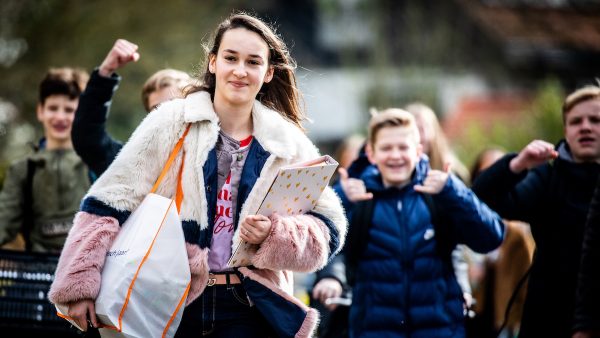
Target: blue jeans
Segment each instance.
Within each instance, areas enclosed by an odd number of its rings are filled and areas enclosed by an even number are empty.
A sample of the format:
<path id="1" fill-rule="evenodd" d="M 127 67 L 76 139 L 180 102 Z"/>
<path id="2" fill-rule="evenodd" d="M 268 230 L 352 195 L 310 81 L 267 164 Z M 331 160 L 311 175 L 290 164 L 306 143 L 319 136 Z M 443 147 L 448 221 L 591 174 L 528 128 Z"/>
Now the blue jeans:
<path id="1" fill-rule="evenodd" d="M 262 338 L 274 335 L 265 319 L 254 306 L 250 306 L 248 298 L 242 284 L 235 284 L 231 285 L 221 285 L 207 286 L 202 295 L 185 308 L 181 323 L 174 338 L 211 337 L 258 337 Z"/>

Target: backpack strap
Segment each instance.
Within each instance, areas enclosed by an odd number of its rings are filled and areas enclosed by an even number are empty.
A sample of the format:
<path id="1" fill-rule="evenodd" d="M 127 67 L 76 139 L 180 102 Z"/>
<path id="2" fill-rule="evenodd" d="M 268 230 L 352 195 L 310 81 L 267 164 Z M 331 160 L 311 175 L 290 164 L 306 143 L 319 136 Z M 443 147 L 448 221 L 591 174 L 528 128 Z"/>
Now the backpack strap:
<path id="1" fill-rule="evenodd" d="M 31 252 L 32 249 L 32 245 L 30 237 L 32 229 L 34 224 L 33 205 L 33 180 L 37 166 L 35 161 L 31 159 L 27 159 L 27 172 L 26 179 L 23 185 L 23 220 L 21 230 L 25 243 L 25 247 L 27 252 Z"/>
<path id="2" fill-rule="evenodd" d="M 455 231 L 452 223 L 444 219 L 444 218 L 440 209 L 436 204 L 432 196 L 425 193 L 420 193 L 430 213 L 431 220 L 434 227 L 437 247 L 436 248 L 439 256 L 451 263 L 452 263 L 451 255 L 457 244 Z"/>
<path id="3" fill-rule="evenodd" d="M 343 250 L 346 266 L 346 274 L 349 285 L 353 285 L 355 280 L 354 273 L 360 257 L 367 247 L 369 236 L 369 230 L 374 210 L 375 196 L 373 199 L 357 202 L 354 208 L 351 220 L 349 226 L 345 245 Z"/>
<path id="4" fill-rule="evenodd" d="M 346 264 L 346 271 L 349 284 L 353 286 L 354 280 L 354 271 L 360 257 L 366 248 L 369 237 L 369 229 L 373 215 L 376 196 L 372 199 L 358 202 L 353 209 L 352 218 L 350 222 L 344 252 Z M 436 249 L 438 254 L 453 268 L 451 254 L 457 243 L 453 225 L 449 222 L 444 220 L 441 210 L 435 203 L 431 195 L 423 193 L 421 195 L 430 213 L 431 220 L 434 227 L 437 246 Z"/>

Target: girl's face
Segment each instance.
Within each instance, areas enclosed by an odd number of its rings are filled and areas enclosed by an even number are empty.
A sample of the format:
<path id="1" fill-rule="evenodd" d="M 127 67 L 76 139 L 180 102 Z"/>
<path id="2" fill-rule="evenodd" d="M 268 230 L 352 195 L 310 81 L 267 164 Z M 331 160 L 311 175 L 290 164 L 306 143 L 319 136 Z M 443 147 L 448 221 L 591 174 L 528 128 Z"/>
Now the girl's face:
<path id="1" fill-rule="evenodd" d="M 243 28 L 237 28 L 226 31 L 223 35 L 217 55 L 210 55 L 209 71 L 215 75 L 215 104 L 236 107 L 252 104 L 263 84 L 271 81 L 273 74 L 273 68 L 268 64 L 269 56 L 269 49 L 267 43 L 256 33 Z"/>
<path id="2" fill-rule="evenodd" d="M 425 117 L 420 114 L 414 117 L 415 118 L 420 135 L 420 142 L 422 146 L 423 152 L 428 155 L 430 155 L 430 147 L 434 133 L 433 129 L 430 123 L 427 123 Z"/>

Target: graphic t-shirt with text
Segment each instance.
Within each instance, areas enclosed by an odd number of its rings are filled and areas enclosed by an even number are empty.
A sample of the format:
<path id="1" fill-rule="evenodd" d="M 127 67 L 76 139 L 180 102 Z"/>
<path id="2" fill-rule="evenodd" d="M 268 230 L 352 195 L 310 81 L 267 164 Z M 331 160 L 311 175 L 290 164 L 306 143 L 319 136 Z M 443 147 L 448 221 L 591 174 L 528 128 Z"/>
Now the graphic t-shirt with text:
<path id="1" fill-rule="evenodd" d="M 234 226 L 233 222 L 236 205 L 237 193 L 242 171 L 252 138 L 252 135 L 241 141 L 235 140 L 224 133 L 220 132 L 217 144 L 217 149 L 219 184 L 220 188 L 217 197 L 217 203 L 210 249 L 208 260 L 209 268 L 211 272 L 216 272 L 229 270 L 227 263 L 231 255 L 231 244 L 234 232 Z M 221 186 L 222 177 L 226 177 L 224 181 Z"/>

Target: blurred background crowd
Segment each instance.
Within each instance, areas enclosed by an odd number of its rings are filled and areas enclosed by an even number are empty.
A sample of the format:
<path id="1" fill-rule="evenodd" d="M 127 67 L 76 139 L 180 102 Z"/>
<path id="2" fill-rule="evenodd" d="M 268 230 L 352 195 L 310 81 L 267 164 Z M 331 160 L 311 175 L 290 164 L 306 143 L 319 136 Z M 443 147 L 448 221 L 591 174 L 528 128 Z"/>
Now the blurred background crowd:
<path id="1" fill-rule="evenodd" d="M 298 66 L 296 71 L 310 123 L 305 125 L 309 136 L 324 153 L 334 154 L 342 166 L 347 167 L 363 144 L 369 108 L 403 107 L 412 102 L 421 102 L 432 108 L 432 117 L 417 116 L 417 122 L 427 126 L 420 134 L 436 139 L 441 132 L 446 137 L 434 147 L 466 164 L 453 169 L 466 183 L 494 161 L 477 155 L 493 146 L 496 152 L 485 153 L 497 159 L 505 151 L 519 151 L 534 138 L 556 142 L 563 137 L 562 103 L 566 94 L 600 77 L 600 0 L 300 0 L 208 1 L 188 0 L 156 1 L 3 0 L 0 6 L 0 186 L 10 162 L 29 153 L 44 131 L 36 119 L 37 86 L 49 67 L 74 66 L 91 72 L 120 37 L 139 45 L 140 61 L 117 71 L 124 79 L 114 97 L 108 122 L 108 133 L 124 142 L 146 114 L 140 104 L 140 89 L 148 77 L 159 69 L 175 68 L 195 76 L 202 61 L 198 59 L 215 25 L 234 10 L 245 10 L 273 23 L 289 46 Z M 490 323 L 473 324 L 497 329 L 505 319 L 503 311 L 519 279 L 527 270 L 534 248 L 528 225 L 516 223 L 508 226 L 507 243 L 510 236 L 521 257 L 529 257 L 519 267 L 498 259 L 499 252 L 487 256 L 467 255 L 470 282 L 476 302 L 473 310 Z M 296 296 L 308 303 L 314 277 L 298 275 Z M 501 290 L 498 269 L 513 270 L 508 290 Z M 517 309 L 508 320 L 508 326 L 518 329 L 519 314 Z M 487 297 L 500 299 L 498 304 L 482 302 Z M 433 167 L 436 154 L 428 153 Z M 523 301 L 522 295 L 516 297 L 516 304 Z M 441 163 L 449 160 L 442 154 Z"/>
<path id="2" fill-rule="evenodd" d="M 597 1 L 530 0 L 372 1 L 361 0 L 223 1 L 131 1 L 5 0 L 0 5 L 0 176 L 9 161 L 28 151 L 27 143 L 37 139 L 42 132 L 35 122 L 36 87 L 48 67 L 76 66 L 92 71 L 119 37 L 137 43 L 142 57 L 135 66 L 125 68 L 118 73 L 125 79 L 115 97 L 107 130 L 118 139 L 125 140 L 145 115 L 139 104 L 139 89 L 150 74 L 161 68 L 176 68 L 194 74 L 213 26 L 234 9 L 247 10 L 275 23 L 299 65 L 297 72 L 308 115 L 315 123 L 307 125 L 311 138 L 331 153 L 338 142 L 351 133 L 363 133 L 369 107 L 401 106 L 412 101 L 422 101 L 434 109 L 460 158 L 470 164 L 476 153 L 490 143 L 510 149 L 521 149 L 532 137 L 555 140 L 561 135 L 560 106 L 563 93 L 591 80 L 600 73 L 600 6 Z"/>

